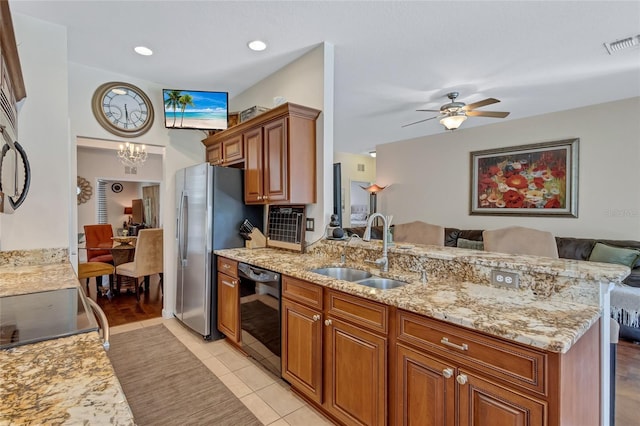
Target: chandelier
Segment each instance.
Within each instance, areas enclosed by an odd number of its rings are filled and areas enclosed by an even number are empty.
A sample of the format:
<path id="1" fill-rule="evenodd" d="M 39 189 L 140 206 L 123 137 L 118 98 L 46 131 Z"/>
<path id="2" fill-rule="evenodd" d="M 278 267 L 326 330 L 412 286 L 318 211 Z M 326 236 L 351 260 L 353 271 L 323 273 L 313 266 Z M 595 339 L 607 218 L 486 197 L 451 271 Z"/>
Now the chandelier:
<path id="1" fill-rule="evenodd" d="M 126 143 L 125 145 L 121 144 L 119 146 L 119 151 L 117 151 L 117 155 L 123 165 L 133 167 L 141 166 L 145 162 L 147 158 L 147 154 L 145 145 L 138 146 L 133 143 Z"/>

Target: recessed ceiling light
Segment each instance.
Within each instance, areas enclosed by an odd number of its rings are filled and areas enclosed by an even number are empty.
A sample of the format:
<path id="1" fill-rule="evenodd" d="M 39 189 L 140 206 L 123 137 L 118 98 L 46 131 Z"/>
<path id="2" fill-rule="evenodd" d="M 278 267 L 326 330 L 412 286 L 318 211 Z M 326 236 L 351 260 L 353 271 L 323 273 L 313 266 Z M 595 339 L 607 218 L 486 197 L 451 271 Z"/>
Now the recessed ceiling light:
<path id="1" fill-rule="evenodd" d="M 266 43 L 260 40 L 255 40 L 248 43 L 248 47 L 252 50 L 255 51 L 261 51 L 265 50 L 267 46 Z"/>
<path id="2" fill-rule="evenodd" d="M 150 56 L 154 53 L 153 52 L 150 48 L 143 46 L 138 46 L 134 48 L 134 51 L 139 54 L 145 56 Z"/>

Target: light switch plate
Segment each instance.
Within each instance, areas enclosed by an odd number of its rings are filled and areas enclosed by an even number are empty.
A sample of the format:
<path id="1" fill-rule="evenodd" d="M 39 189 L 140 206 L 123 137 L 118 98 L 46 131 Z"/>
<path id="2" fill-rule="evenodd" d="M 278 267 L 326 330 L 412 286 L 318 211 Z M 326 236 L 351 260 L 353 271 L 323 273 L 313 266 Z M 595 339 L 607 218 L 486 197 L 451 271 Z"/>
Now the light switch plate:
<path id="1" fill-rule="evenodd" d="M 491 279 L 492 285 L 516 289 L 519 288 L 519 274 L 514 272 L 509 272 L 497 270 L 492 270 Z"/>
<path id="2" fill-rule="evenodd" d="M 315 228 L 314 223 L 314 218 L 306 218 L 306 231 L 314 231 Z"/>

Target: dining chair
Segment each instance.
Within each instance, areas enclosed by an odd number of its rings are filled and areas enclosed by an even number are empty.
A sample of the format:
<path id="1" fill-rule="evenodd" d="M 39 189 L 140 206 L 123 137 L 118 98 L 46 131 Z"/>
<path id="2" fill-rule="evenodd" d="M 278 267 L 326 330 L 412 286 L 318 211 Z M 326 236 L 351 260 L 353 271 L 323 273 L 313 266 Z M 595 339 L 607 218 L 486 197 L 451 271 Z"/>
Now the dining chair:
<path id="1" fill-rule="evenodd" d="M 554 258 L 559 258 L 556 241 L 554 235 L 550 232 L 529 228 L 517 226 L 513 226 L 494 230 L 487 230 L 483 231 L 484 250 L 487 251 L 505 253 L 517 255 L 530 255 Z"/>
<path id="2" fill-rule="evenodd" d="M 116 274 L 117 292 L 119 293 L 122 281 L 122 277 L 129 277 L 134 279 L 136 299 L 139 301 L 140 286 L 139 277 L 148 277 L 156 273 L 160 274 L 160 284 L 162 290 L 163 270 L 163 229 L 159 228 L 152 228 L 139 230 L 133 261 L 116 266 Z"/>
<path id="3" fill-rule="evenodd" d="M 85 237 L 86 242 L 85 246 L 87 251 L 87 262 L 96 262 L 105 263 L 113 265 L 114 261 L 110 249 L 113 244 L 113 230 L 111 224 L 97 224 L 95 225 L 84 225 Z M 100 294 L 100 288 L 102 284 L 102 275 L 95 276 L 97 294 Z M 89 277 L 87 277 L 86 285 L 89 285 Z"/>
<path id="4" fill-rule="evenodd" d="M 444 227 L 427 223 L 420 221 L 416 221 L 408 223 L 398 224 L 394 226 L 393 237 L 394 241 L 398 243 L 409 243 L 429 245 L 444 246 Z"/>

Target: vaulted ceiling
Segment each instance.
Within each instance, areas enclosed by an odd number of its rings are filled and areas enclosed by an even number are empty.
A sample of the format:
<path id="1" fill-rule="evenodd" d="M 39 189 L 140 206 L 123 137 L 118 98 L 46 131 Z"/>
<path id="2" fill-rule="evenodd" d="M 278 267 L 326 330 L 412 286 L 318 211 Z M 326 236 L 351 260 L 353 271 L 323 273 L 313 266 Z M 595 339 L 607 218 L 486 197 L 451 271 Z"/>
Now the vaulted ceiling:
<path id="1" fill-rule="evenodd" d="M 103 1 L 97 0 L 57 1 L 10 0 L 11 12 L 27 15 L 67 27 L 69 61 L 127 75 L 167 86 L 201 90 L 225 90 L 234 96 L 325 41 L 335 46 L 335 83 L 334 150 L 360 154 L 375 149 L 375 145 L 444 132 L 437 119 L 404 128 L 400 126 L 435 115 L 415 109 L 437 109 L 447 101 L 446 92 L 459 91 L 461 101 L 469 103 L 493 96 L 502 102 L 481 109 L 512 112 L 507 119 L 470 117 L 462 126 L 472 127 L 636 96 L 640 96 L 640 47 L 636 46 L 610 55 L 602 44 L 640 34 L 640 1 L 631 1 L 333 1 Z M 252 53 L 245 45 L 254 38 L 268 42 L 268 50 Z M 156 52 L 150 57 L 138 56 L 132 48 L 144 44 Z"/>

